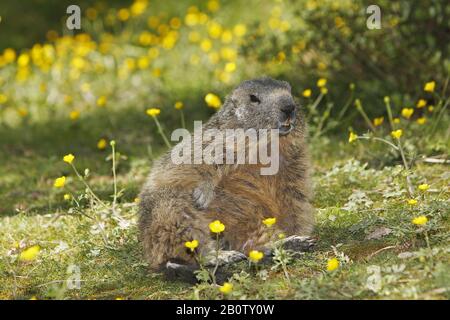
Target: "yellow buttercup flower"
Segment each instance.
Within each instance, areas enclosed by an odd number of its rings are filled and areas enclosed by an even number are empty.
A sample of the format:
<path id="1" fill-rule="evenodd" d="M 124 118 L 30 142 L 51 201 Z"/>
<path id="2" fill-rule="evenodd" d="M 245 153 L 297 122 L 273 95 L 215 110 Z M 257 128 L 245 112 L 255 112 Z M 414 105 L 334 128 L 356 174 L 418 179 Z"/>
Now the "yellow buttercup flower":
<path id="1" fill-rule="evenodd" d="M 161 113 L 160 109 L 156 108 L 150 108 L 146 110 L 147 115 L 154 117 L 155 117 Z"/>
<path id="2" fill-rule="evenodd" d="M 325 86 L 327 82 L 327 79 L 323 78 L 319 78 L 321 79 L 318 79 L 317 84 L 318 87 L 320 88 Z"/>
<path id="3" fill-rule="evenodd" d="M 24 108 L 19 108 L 18 111 L 17 111 L 21 118 L 22 117 L 26 117 L 28 114 L 28 110 Z"/>
<path id="4" fill-rule="evenodd" d="M 424 99 L 419 99 L 416 106 L 418 107 L 416 108 L 422 108 L 426 106 L 427 105 L 427 101 Z"/>
<path id="5" fill-rule="evenodd" d="M 265 255 L 261 252 L 256 250 L 251 250 L 249 254 L 249 258 L 252 262 L 256 263 L 260 261 L 264 256 Z"/>
<path id="6" fill-rule="evenodd" d="M 264 225 L 268 226 L 266 227 L 271 227 L 272 225 L 276 223 L 276 218 L 274 217 L 272 218 L 267 218 L 262 221 Z"/>
<path id="7" fill-rule="evenodd" d="M 302 93 L 303 97 L 309 98 L 311 96 L 312 92 L 312 90 L 310 89 L 305 89 Z"/>
<path id="8" fill-rule="evenodd" d="M 415 205 L 419 202 L 415 199 L 408 199 L 407 202 L 409 205 Z"/>
<path id="9" fill-rule="evenodd" d="M 227 64 L 226 62 L 225 68 L 225 72 L 231 73 L 235 71 L 236 69 L 236 64 L 233 62 L 228 62 Z"/>
<path id="10" fill-rule="evenodd" d="M 192 253 L 198 246 L 199 244 L 199 241 L 194 239 L 195 240 L 185 242 L 185 247 L 191 250 Z"/>
<path id="11" fill-rule="evenodd" d="M 338 259 L 336 258 L 332 258 L 327 261 L 327 271 L 333 271 L 337 269 L 339 267 L 340 263 Z"/>
<path id="12" fill-rule="evenodd" d="M 320 87 L 320 92 L 324 95 L 326 95 L 328 92 L 328 88 L 324 87 L 322 87 L 321 89 Z"/>
<path id="13" fill-rule="evenodd" d="M 401 112 L 401 114 L 404 118 L 409 119 L 410 119 L 410 118 L 414 112 L 414 109 L 412 108 L 403 108 Z"/>
<path id="14" fill-rule="evenodd" d="M 183 109 L 184 105 L 183 102 L 179 101 L 177 101 L 174 106 L 175 108 L 175 109 L 179 110 Z"/>
<path id="15" fill-rule="evenodd" d="M 63 199 L 67 201 L 71 199 L 71 195 L 69 194 L 64 194 L 63 198 L 65 198 Z"/>
<path id="16" fill-rule="evenodd" d="M 219 220 L 215 220 L 209 224 L 209 228 L 211 232 L 216 233 L 220 233 L 224 231 L 225 229 L 225 225 L 220 222 Z"/>
<path id="17" fill-rule="evenodd" d="M 102 139 L 104 138 L 100 139 L 97 143 L 97 148 L 101 150 L 105 149 L 107 145 L 107 143 L 106 139 Z"/>
<path id="18" fill-rule="evenodd" d="M 226 282 L 221 286 L 219 287 L 219 291 L 224 294 L 228 294 L 231 293 L 232 289 L 233 289 L 233 285 L 230 283 Z"/>
<path id="19" fill-rule="evenodd" d="M 59 188 L 60 188 L 64 187 L 66 179 L 66 177 L 64 176 L 62 176 L 60 177 L 56 179 L 55 179 L 54 183 L 54 187 Z"/>
<path id="20" fill-rule="evenodd" d="M 16 57 L 16 51 L 15 53 L 14 49 L 8 48 L 3 51 L 3 56 L 6 63 L 10 63 L 14 61 L 15 61 Z"/>
<path id="21" fill-rule="evenodd" d="M 382 125 L 384 121 L 384 117 L 377 117 L 379 118 L 374 118 L 373 122 L 374 126 L 378 126 Z"/>
<path id="22" fill-rule="evenodd" d="M 427 223 L 428 221 L 427 217 L 423 215 L 417 217 L 413 219 L 412 218 L 412 223 L 416 225 L 423 225 Z"/>
<path id="23" fill-rule="evenodd" d="M 283 239 L 287 236 L 283 233 L 279 233 L 281 234 L 278 234 L 278 238 L 281 239 Z"/>
<path id="24" fill-rule="evenodd" d="M 123 8 L 118 11 L 117 15 L 119 19 L 119 20 L 124 21 L 128 20 L 130 16 L 130 11 L 127 9 Z"/>
<path id="25" fill-rule="evenodd" d="M 400 119 L 399 118 L 395 118 L 394 117 L 393 122 L 396 124 L 400 123 Z"/>
<path id="26" fill-rule="evenodd" d="M 69 155 L 65 155 L 63 158 L 63 161 L 68 163 L 71 164 L 75 158 L 76 157 L 72 154 L 67 154 Z"/>
<path id="27" fill-rule="evenodd" d="M 400 139 L 400 137 L 401 137 L 403 133 L 402 129 L 399 129 L 391 132 L 391 136 L 396 139 Z"/>
<path id="28" fill-rule="evenodd" d="M 106 96 L 100 96 L 97 100 L 97 106 L 102 107 L 104 107 L 106 104 L 107 100 Z"/>
<path id="29" fill-rule="evenodd" d="M 424 91 L 429 92 L 434 92 L 435 88 L 435 81 L 429 81 L 431 82 L 427 82 L 424 87 Z"/>
<path id="30" fill-rule="evenodd" d="M 216 95 L 212 93 L 208 93 L 205 97 L 205 101 L 209 107 L 211 107 L 217 109 L 221 106 L 221 102 L 220 98 Z"/>
<path id="31" fill-rule="evenodd" d="M 352 132 L 350 132 L 348 142 L 351 143 L 357 140 L 358 136 L 358 135 Z"/>
<path id="32" fill-rule="evenodd" d="M 427 119 L 425 117 L 421 117 L 417 119 L 416 122 L 420 125 L 422 125 L 426 123 Z"/>
<path id="33" fill-rule="evenodd" d="M 386 104 L 390 103 L 390 97 L 389 96 L 385 96 L 383 99 L 385 104 Z"/>
<path id="34" fill-rule="evenodd" d="M 431 187 L 427 184 L 420 184 L 418 187 L 419 190 L 422 191 L 426 191 Z"/>
<path id="35" fill-rule="evenodd" d="M 2 94 L 0 94 L 0 104 L 3 104 L 7 102 L 8 101 L 8 97 L 6 95 Z"/>
<path id="36" fill-rule="evenodd" d="M 69 118 L 74 121 L 78 119 L 80 116 L 80 112 L 76 110 L 72 111 L 69 114 Z"/>
<path id="37" fill-rule="evenodd" d="M 243 37 L 246 33 L 247 29 L 245 25 L 243 24 L 237 24 L 233 29 L 234 34 L 238 37 Z"/>
<path id="38" fill-rule="evenodd" d="M 31 247 L 26 249 L 20 253 L 19 258 L 19 260 L 24 261 L 31 261 L 35 259 L 39 253 L 40 251 L 40 247 L 39 245 L 35 245 Z"/>
<path id="39" fill-rule="evenodd" d="M 428 109 L 429 112 L 433 112 L 434 110 L 434 106 L 429 106 Z"/>

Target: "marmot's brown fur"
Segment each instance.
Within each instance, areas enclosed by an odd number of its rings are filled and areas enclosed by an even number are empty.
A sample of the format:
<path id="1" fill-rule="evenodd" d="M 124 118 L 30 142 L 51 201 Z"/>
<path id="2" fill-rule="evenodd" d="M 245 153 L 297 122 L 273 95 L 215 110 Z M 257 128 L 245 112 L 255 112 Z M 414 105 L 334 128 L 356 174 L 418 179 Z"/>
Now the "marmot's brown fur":
<path id="1" fill-rule="evenodd" d="M 262 250 L 269 240 L 266 228 L 262 223 L 264 218 L 277 217 L 277 222 L 273 227 L 287 235 L 310 235 L 314 224 L 313 210 L 310 203 L 311 195 L 311 187 L 309 174 L 310 164 L 305 140 L 306 128 L 301 111 L 295 103 L 288 83 L 267 78 L 243 81 L 228 97 L 223 106 L 205 125 L 204 129 L 212 128 L 223 129 L 231 128 L 280 129 L 279 149 L 280 153 L 279 172 L 274 175 L 260 175 L 260 165 L 222 165 L 192 164 L 174 165 L 171 160 L 170 152 L 161 157 L 154 165 L 140 196 L 140 238 L 142 242 L 145 256 L 151 267 L 156 269 L 169 261 L 174 262 L 194 263 L 193 258 L 183 244 L 196 238 L 200 244 L 198 248 L 203 255 L 214 250 L 215 240 L 208 227 L 209 223 L 217 219 L 224 223 L 226 228 L 221 237 L 225 249 L 240 251 L 246 254 L 251 250 Z"/>

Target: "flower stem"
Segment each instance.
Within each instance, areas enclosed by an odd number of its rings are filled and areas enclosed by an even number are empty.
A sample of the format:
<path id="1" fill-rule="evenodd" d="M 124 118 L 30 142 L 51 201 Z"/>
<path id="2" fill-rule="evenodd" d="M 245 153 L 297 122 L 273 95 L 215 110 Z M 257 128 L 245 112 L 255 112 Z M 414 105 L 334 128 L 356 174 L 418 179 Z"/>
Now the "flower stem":
<path id="1" fill-rule="evenodd" d="M 117 201 L 117 186 L 116 167 L 116 162 L 115 143 L 113 143 L 111 144 L 112 152 L 112 164 L 113 182 L 114 187 L 113 204 L 113 212 L 115 212 L 116 205 Z"/>
<path id="2" fill-rule="evenodd" d="M 182 110 L 180 110 L 181 120 L 181 122 L 182 128 L 186 129 L 185 122 L 184 114 Z"/>
<path id="3" fill-rule="evenodd" d="M 163 139 L 165 143 L 168 148 L 171 148 L 171 145 L 166 136 L 157 118 L 154 116 L 153 118 L 158 128 L 158 130 Z"/>

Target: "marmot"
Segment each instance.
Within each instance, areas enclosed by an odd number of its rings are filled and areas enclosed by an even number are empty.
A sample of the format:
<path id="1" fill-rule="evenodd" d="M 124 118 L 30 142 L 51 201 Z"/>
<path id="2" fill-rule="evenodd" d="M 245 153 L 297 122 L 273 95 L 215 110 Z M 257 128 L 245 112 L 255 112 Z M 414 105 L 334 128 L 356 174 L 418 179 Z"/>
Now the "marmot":
<path id="1" fill-rule="evenodd" d="M 261 220 L 274 217 L 278 220 L 272 228 L 287 235 L 309 236 L 314 226 L 313 208 L 310 203 L 312 192 L 310 180 L 310 162 L 305 139 L 307 131 L 303 115 L 292 96 L 290 86 L 287 82 L 266 78 L 261 78 L 243 82 L 232 91 L 219 111 L 210 118 L 203 128 L 216 128 L 220 130 L 240 128 L 247 129 L 279 129 L 279 172 L 274 175 L 260 175 L 260 166 L 252 164 L 231 165 L 203 164 L 187 164 L 175 165 L 171 160 L 171 152 L 162 156 L 154 165 L 140 196 L 140 239 L 143 245 L 144 255 L 153 269 L 157 269 L 167 263 L 195 264 L 193 256 L 183 244 L 194 239 L 199 241 L 198 251 L 204 256 L 215 249 L 215 238 L 208 228 L 209 223 L 219 219 L 227 228 L 221 235 L 222 249 L 233 250 L 246 254 L 251 250 L 263 250 L 268 242 L 268 233 Z"/>

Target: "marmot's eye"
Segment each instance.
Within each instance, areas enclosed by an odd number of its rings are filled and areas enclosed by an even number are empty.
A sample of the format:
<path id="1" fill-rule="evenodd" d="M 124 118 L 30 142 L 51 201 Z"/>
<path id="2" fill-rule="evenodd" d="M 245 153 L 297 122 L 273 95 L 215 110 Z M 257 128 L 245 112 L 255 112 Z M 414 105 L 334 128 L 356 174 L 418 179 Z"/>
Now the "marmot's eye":
<path id="1" fill-rule="evenodd" d="M 261 102 L 259 98 L 255 95 L 254 94 L 250 94 L 250 101 L 252 102 L 259 103 Z"/>

